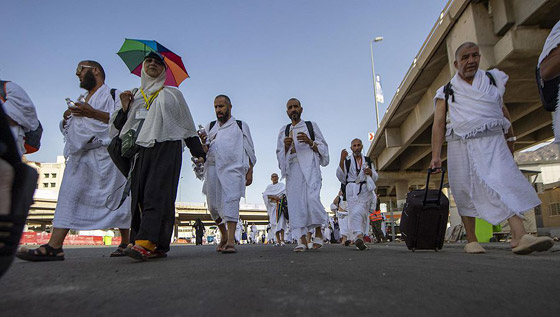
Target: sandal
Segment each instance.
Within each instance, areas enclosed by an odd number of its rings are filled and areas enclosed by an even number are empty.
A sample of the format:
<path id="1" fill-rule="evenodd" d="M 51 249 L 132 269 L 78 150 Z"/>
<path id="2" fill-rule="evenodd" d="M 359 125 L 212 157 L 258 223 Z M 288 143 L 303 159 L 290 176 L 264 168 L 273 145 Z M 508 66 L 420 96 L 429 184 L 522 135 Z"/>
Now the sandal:
<path id="1" fill-rule="evenodd" d="M 121 243 L 116 250 L 111 253 L 110 256 L 111 257 L 118 257 L 127 256 L 124 254 L 124 250 L 127 248 L 127 244 L 125 244 Z"/>
<path id="2" fill-rule="evenodd" d="M 307 250 L 307 246 L 304 244 L 299 244 L 292 250 L 295 252 L 302 252 Z"/>
<path id="3" fill-rule="evenodd" d="M 160 251 L 156 250 L 154 251 L 149 253 L 148 258 L 148 259 L 152 260 L 151 259 L 165 258 L 167 257 L 167 253 L 163 251 Z"/>
<path id="4" fill-rule="evenodd" d="M 137 260 L 142 261 L 146 261 L 150 255 L 151 251 L 148 250 L 140 246 L 136 245 L 132 246 L 134 247 L 124 249 L 123 254 Z"/>
<path id="5" fill-rule="evenodd" d="M 238 253 L 237 252 L 237 251 L 235 247 L 230 245 L 227 245 L 226 247 L 222 249 L 222 254 Z"/>
<path id="6" fill-rule="evenodd" d="M 542 252 L 548 250 L 554 246 L 554 240 L 549 237 L 535 237 L 526 233 L 521 239 L 517 247 L 511 248 L 514 254 L 522 255 L 526 255 L 536 251 L 537 252 Z"/>
<path id="7" fill-rule="evenodd" d="M 224 248 L 227 244 L 227 242 L 223 244 L 220 243 L 220 245 L 219 243 L 216 249 L 217 252 L 221 252 L 225 249 Z"/>
<path id="8" fill-rule="evenodd" d="M 62 248 L 63 247 L 56 249 L 47 244 L 44 244 L 35 249 L 28 249 L 24 247 L 20 249 L 21 250 L 16 253 L 16 257 L 23 260 L 36 262 L 43 261 L 60 261 L 64 260 L 64 252 Z M 45 248 L 45 254 L 39 250 L 41 248 Z"/>
<path id="9" fill-rule="evenodd" d="M 322 238 L 316 237 L 313 240 L 312 246 L 312 250 L 317 250 L 323 247 L 323 243 Z"/>
<path id="10" fill-rule="evenodd" d="M 363 240 L 358 238 L 358 239 L 355 240 L 355 246 L 356 244 L 357 249 L 361 250 L 365 250 L 368 249 L 367 244 L 366 246 Z"/>

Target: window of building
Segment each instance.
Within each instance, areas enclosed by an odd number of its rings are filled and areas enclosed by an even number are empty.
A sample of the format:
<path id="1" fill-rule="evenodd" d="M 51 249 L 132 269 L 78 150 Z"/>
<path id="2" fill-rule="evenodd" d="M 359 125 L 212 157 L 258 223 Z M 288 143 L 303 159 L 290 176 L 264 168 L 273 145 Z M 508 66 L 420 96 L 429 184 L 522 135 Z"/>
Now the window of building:
<path id="1" fill-rule="evenodd" d="M 56 186 L 56 183 L 50 183 L 50 187 L 53 188 Z"/>
<path id="2" fill-rule="evenodd" d="M 43 188 L 47 188 L 48 187 L 48 183 L 43 183 Z"/>
<path id="3" fill-rule="evenodd" d="M 49 178 L 49 173 L 44 173 L 44 178 Z"/>
<path id="4" fill-rule="evenodd" d="M 57 176 L 57 174 L 55 173 L 51 173 L 51 177 L 54 178 L 58 177 Z"/>
<path id="5" fill-rule="evenodd" d="M 549 206 L 550 216 L 560 216 L 560 203 L 551 203 L 553 204 L 549 204 Z"/>

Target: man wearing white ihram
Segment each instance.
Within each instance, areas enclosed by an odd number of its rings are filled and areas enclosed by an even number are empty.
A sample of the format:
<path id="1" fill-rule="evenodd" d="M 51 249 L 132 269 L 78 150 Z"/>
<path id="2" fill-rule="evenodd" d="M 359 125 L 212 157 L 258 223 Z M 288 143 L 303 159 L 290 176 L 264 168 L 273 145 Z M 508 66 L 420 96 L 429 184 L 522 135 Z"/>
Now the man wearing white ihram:
<path id="1" fill-rule="evenodd" d="M 283 196 L 286 190 L 285 184 L 278 181 L 279 177 L 275 172 L 271 176 L 272 184 L 268 185 L 263 195 L 263 199 L 268 212 L 269 220 L 271 228 L 272 236 L 276 238 L 276 246 L 285 246 L 284 236 L 287 228 L 287 221 L 285 215 L 281 211 L 280 204 Z"/>
<path id="2" fill-rule="evenodd" d="M 322 225 L 327 223 L 328 219 L 326 212 L 320 200 L 320 193 L 322 182 L 320 166 L 327 166 L 329 162 L 328 146 L 317 124 L 313 122 L 300 120 L 303 109 L 298 99 L 292 98 L 287 103 L 286 112 L 292 123 L 281 127 L 279 132 L 276 153 L 282 177 L 286 179 L 286 191 L 292 236 L 298 241 L 298 245 L 294 248 L 295 253 L 308 249 L 317 250 L 323 246 L 323 239 L 321 229 Z M 315 238 L 311 241 L 307 241 L 306 235 L 315 231 Z"/>
<path id="3" fill-rule="evenodd" d="M 485 253 L 485 249 L 478 243 L 475 233 L 475 217 L 481 218 L 495 225 L 508 220 L 513 237 L 510 243 L 513 252 L 517 254 L 526 254 L 536 251 L 544 251 L 552 248 L 553 240 L 546 237 L 534 237 L 526 233 L 523 224 L 523 214 L 541 203 L 534 189 L 518 168 L 513 158 L 513 147 L 515 140 L 507 109 L 502 102 L 508 76 L 502 71 L 495 69 L 486 72 L 479 69 L 480 55 L 478 45 L 469 41 L 459 46 L 455 53 L 454 63 L 457 73 L 448 84 L 438 90 L 434 99 L 435 107 L 434 122 L 432 132 L 432 155 L 431 168 L 438 168 L 442 167 L 441 150 L 444 138 L 448 141 L 448 164 L 450 188 L 466 230 L 468 243 L 465 247 L 465 253 Z M 446 114 L 449 119 L 446 124 Z"/>
<path id="4" fill-rule="evenodd" d="M 256 157 L 249 127 L 245 122 L 235 119 L 231 114 L 232 105 L 229 97 L 225 95 L 218 95 L 213 102 L 217 120 L 210 122 L 205 128 L 208 134 L 204 133 L 199 134 L 204 148 L 207 153 L 207 160 L 205 164 L 205 178 L 203 186 L 203 192 L 207 198 L 208 207 L 212 218 L 218 225 L 222 239 L 216 250 L 223 253 L 236 253 L 235 242 L 235 234 L 237 223 L 239 219 L 239 208 L 240 198 L 245 196 L 245 187 L 251 185 L 253 167 L 256 163 Z"/>
<path id="5" fill-rule="evenodd" d="M 106 148 L 110 141 L 108 124 L 110 116 L 120 105 L 120 99 L 112 96 L 118 96 L 121 92 L 111 90 L 105 83 L 105 73 L 101 65 L 94 61 L 83 61 L 78 64 L 76 75 L 80 81 L 80 87 L 88 91 L 85 98 L 66 111 L 60 124 L 60 128 L 65 140 L 64 155 L 67 160 L 53 221 L 53 232 L 48 243 L 32 250 L 23 249 L 16 255 L 22 259 L 32 261 L 43 261 L 64 260 L 63 242 L 70 229 L 81 230 L 120 228 L 122 243 L 110 256 L 124 256 L 123 251 L 129 240 L 129 230 L 131 223 L 130 201 L 128 199 L 117 211 L 109 208 L 118 205 L 118 200 L 121 196 L 118 190 L 126 181 L 111 159 Z"/>
<path id="6" fill-rule="evenodd" d="M 349 234 L 348 225 L 348 219 L 347 202 L 345 198 L 345 192 L 344 194 L 341 189 L 338 194 L 335 198 L 330 206 L 331 211 L 335 212 L 338 222 L 338 234 L 335 228 L 333 221 L 333 232 L 335 232 L 335 240 L 338 240 L 339 236 L 341 236 L 341 241 L 339 242 L 345 246 L 349 246 L 351 241 L 348 238 Z"/>
<path id="7" fill-rule="evenodd" d="M 372 200 L 374 199 L 375 182 L 378 177 L 376 172 L 369 166 L 365 156 L 362 153 L 363 146 L 361 139 L 354 139 L 351 143 L 352 154 L 349 158 L 347 152 L 344 148 L 341 153 L 340 162 L 336 172 L 336 176 L 341 183 L 345 184 L 348 214 L 348 225 L 350 237 L 354 242 L 356 246 L 359 250 L 366 250 L 367 248 L 363 240 L 364 234 L 368 234 L 369 224 L 369 211 Z"/>

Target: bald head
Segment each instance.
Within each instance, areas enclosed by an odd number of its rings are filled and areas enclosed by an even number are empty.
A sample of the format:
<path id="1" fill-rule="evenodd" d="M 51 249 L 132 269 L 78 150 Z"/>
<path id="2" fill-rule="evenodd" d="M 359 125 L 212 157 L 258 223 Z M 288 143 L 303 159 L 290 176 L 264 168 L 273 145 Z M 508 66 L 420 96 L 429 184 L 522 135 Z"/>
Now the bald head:
<path id="1" fill-rule="evenodd" d="M 455 58 L 454 65 L 456 69 L 459 76 L 468 83 L 472 84 L 479 67 L 481 55 L 480 54 L 478 45 L 472 42 L 465 42 L 458 47 L 455 53 Z"/>
<path id="2" fill-rule="evenodd" d="M 292 103 L 290 102 L 295 102 L 300 106 L 301 106 L 301 102 L 296 98 L 291 98 L 288 100 L 288 104 Z"/>
<path id="3" fill-rule="evenodd" d="M 472 42 L 465 42 L 458 47 L 455 52 L 455 60 L 458 60 L 458 57 L 463 50 L 466 49 L 474 48 L 474 47 L 478 48 L 478 46 L 476 43 Z"/>

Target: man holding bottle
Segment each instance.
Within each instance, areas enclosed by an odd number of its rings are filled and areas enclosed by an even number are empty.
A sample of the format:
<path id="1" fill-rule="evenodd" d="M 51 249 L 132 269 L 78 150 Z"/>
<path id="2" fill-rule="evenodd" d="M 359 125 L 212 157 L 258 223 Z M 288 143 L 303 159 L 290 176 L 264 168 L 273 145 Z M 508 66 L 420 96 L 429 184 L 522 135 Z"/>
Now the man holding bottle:
<path id="1" fill-rule="evenodd" d="M 16 255 L 21 259 L 31 261 L 43 261 L 64 260 L 63 242 L 70 229 L 79 230 L 87 230 L 119 228 L 121 235 L 121 245 L 110 256 L 121 256 L 129 240 L 130 217 L 130 203 L 126 202 L 116 210 L 109 208 L 114 205 L 108 197 L 113 197 L 114 201 L 121 197 L 116 193 L 118 189 L 126 180 L 113 163 L 107 151 L 107 146 L 110 142 L 108 124 L 110 115 L 120 103 L 119 99 L 113 97 L 117 92 L 105 85 L 105 72 L 98 62 L 86 60 L 79 63 L 76 70 L 76 75 L 80 82 L 80 87 L 88 92 L 65 111 L 60 125 L 60 129 L 65 139 L 64 155 L 67 160 L 53 221 L 53 231 L 48 243 L 32 250 L 22 248 Z"/>

